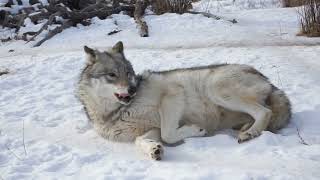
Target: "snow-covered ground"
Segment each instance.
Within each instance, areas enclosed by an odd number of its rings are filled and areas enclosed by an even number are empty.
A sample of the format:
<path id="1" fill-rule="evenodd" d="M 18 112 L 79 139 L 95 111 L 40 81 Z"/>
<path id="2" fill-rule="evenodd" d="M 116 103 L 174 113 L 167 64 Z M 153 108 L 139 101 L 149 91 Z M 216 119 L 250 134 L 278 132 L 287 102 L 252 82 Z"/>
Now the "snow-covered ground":
<path id="1" fill-rule="evenodd" d="M 38 48 L 30 48 L 32 44 L 19 41 L 0 44 L 0 70 L 7 68 L 11 73 L 0 77 L 0 179 L 146 179 L 244 179 L 320 179 L 320 95 L 320 38 L 311 39 L 295 36 L 298 30 L 298 21 L 295 9 L 283 9 L 273 0 L 263 0 L 265 6 L 247 6 L 244 0 L 237 4 L 230 4 L 231 0 L 223 0 L 218 13 L 228 19 L 236 18 L 239 23 L 235 24 L 222 20 L 218 21 L 198 15 L 185 15 L 167 14 L 159 16 L 150 15 L 146 17 L 150 30 L 150 38 L 139 38 L 133 19 L 123 15 L 114 15 L 112 19 L 103 20 L 95 19 L 92 26 L 71 28 L 58 35 Z M 163 161 L 151 161 L 140 153 L 133 144 L 123 144 L 106 141 L 98 136 L 91 127 L 81 105 L 74 95 L 80 71 L 84 65 L 84 55 L 82 49 L 83 44 L 105 49 L 121 39 L 126 46 L 125 53 L 138 73 L 146 69 L 159 70 L 219 63 L 243 63 L 252 65 L 264 73 L 276 85 L 285 90 L 292 102 L 293 108 L 292 122 L 277 135 L 266 131 L 259 137 L 243 144 L 238 144 L 234 132 L 230 130 L 221 131 L 212 137 L 187 139 L 184 144 L 174 147 L 165 147 L 165 155 Z M 196 9 L 206 8 L 216 12 L 216 5 L 206 6 L 198 3 Z M 121 32 L 111 36 L 106 35 L 114 29 L 121 29 Z M 303 140 L 309 145 L 304 145 L 298 135 L 297 128 Z M 0 36 L 9 32 L 2 29 Z M 15 52 L 8 52 L 11 48 Z"/>

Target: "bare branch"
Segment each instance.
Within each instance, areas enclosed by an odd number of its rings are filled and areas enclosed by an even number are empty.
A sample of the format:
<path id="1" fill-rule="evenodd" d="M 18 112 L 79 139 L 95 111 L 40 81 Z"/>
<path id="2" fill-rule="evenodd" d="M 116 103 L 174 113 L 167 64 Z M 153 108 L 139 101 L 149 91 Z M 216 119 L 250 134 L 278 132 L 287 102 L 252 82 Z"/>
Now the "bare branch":
<path id="1" fill-rule="evenodd" d="M 187 13 L 194 14 L 200 14 L 204 16 L 209 18 L 213 18 L 217 20 L 224 20 L 222 17 L 216 15 L 206 12 L 189 11 L 187 11 Z M 238 22 L 234 19 L 230 20 L 225 20 L 228 21 L 235 24 L 236 23 Z"/>

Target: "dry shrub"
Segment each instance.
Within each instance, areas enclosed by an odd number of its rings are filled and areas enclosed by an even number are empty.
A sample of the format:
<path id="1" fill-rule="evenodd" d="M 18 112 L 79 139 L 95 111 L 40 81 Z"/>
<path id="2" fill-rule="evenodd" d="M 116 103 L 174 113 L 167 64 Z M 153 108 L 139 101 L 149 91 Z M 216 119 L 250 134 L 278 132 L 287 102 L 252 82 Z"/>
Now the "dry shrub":
<path id="1" fill-rule="evenodd" d="M 157 15 L 169 12 L 172 13 L 177 13 L 182 14 L 186 12 L 188 10 L 192 8 L 192 0 L 153 0 L 151 1 L 152 5 L 152 9 Z"/>
<path id="2" fill-rule="evenodd" d="M 306 0 L 282 0 L 283 7 L 295 7 L 304 5 L 305 1 Z"/>
<path id="3" fill-rule="evenodd" d="M 300 19 L 301 31 L 298 35 L 305 35 L 309 37 L 320 37 L 320 0 L 305 0 L 306 5 L 302 6 L 299 10 Z"/>

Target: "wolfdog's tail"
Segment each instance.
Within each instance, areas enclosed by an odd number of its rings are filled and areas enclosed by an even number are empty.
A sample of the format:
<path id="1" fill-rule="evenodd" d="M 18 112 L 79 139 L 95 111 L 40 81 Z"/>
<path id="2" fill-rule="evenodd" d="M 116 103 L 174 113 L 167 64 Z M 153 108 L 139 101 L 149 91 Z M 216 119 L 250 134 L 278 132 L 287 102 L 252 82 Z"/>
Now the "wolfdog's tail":
<path id="1" fill-rule="evenodd" d="M 269 122 L 268 130 L 272 132 L 274 132 L 279 129 L 282 128 L 288 124 L 291 117 L 291 105 L 289 100 L 285 93 L 281 90 L 274 86 L 272 92 L 268 98 L 267 103 L 270 107 L 272 111 L 272 116 L 270 124 Z"/>

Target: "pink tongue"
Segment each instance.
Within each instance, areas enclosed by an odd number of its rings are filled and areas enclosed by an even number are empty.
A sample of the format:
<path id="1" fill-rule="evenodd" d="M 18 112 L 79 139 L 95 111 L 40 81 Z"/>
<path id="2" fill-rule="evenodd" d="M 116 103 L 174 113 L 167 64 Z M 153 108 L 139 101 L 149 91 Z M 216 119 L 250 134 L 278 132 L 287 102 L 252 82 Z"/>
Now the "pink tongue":
<path id="1" fill-rule="evenodd" d="M 130 95 L 126 93 L 123 93 L 119 94 L 119 96 L 120 97 L 124 98 L 129 96 Z"/>

